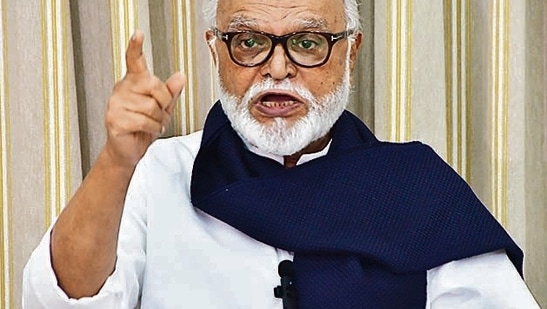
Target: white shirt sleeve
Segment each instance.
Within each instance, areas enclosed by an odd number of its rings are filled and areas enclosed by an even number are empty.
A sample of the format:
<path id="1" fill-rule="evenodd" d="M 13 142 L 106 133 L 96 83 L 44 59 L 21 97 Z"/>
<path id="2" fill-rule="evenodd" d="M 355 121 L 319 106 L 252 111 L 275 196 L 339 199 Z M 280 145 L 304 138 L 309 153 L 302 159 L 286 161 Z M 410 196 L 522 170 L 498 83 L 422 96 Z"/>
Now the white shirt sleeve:
<path id="1" fill-rule="evenodd" d="M 28 309 L 49 308 L 63 309 L 76 308 L 80 309 L 95 308 L 136 308 L 139 299 L 146 256 L 146 202 L 140 193 L 145 192 L 140 174 L 139 168 L 137 168 L 130 184 L 126 198 L 118 242 L 116 269 L 109 277 L 97 295 L 78 299 L 70 299 L 58 285 L 57 279 L 53 269 L 50 257 L 50 228 L 32 254 L 24 269 L 22 301 L 23 307 Z"/>
<path id="2" fill-rule="evenodd" d="M 451 262 L 427 271 L 427 304 L 426 309 L 481 309 L 485 308 L 506 309 L 512 308 L 525 309 L 541 309 L 503 250 L 489 253 Z"/>

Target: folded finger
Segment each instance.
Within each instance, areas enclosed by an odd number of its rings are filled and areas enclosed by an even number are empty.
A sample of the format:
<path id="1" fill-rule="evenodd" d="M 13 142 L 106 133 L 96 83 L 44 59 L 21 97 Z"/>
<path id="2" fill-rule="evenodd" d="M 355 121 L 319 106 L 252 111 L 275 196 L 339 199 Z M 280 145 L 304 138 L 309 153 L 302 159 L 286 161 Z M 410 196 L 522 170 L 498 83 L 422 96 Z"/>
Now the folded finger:
<path id="1" fill-rule="evenodd" d="M 163 132 L 164 125 L 160 122 L 144 114 L 128 111 L 117 119 L 115 123 L 112 127 L 113 130 L 121 134 L 140 133 L 145 133 L 157 136 Z"/>

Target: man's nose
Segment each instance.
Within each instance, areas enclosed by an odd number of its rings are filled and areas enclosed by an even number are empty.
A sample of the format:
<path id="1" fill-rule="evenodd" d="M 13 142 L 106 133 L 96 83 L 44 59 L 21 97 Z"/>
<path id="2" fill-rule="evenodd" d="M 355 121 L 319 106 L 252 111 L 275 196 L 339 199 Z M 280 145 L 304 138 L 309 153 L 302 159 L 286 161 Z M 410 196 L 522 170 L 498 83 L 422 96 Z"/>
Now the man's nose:
<path id="1" fill-rule="evenodd" d="M 296 65 L 292 62 L 286 53 L 281 44 L 277 44 L 274 48 L 273 53 L 271 57 L 262 67 L 261 72 L 263 76 L 268 76 L 276 80 L 282 80 L 286 78 L 290 78 L 295 76 L 297 71 Z"/>

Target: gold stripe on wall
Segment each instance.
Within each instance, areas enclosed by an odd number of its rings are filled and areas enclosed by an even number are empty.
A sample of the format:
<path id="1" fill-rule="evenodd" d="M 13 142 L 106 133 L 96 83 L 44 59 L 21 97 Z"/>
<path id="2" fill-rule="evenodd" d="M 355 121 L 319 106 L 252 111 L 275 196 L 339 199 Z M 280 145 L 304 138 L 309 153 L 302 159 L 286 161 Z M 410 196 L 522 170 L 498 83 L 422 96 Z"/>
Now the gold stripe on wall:
<path id="1" fill-rule="evenodd" d="M 71 134 L 70 109 L 71 105 L 70 92 L 70 73 L 69 66 L 70 62 L 69 57 L 69 25 L 68 1 L 61 1 L 61 8 L 60 12 L 61 16 L 61 30 L 62 44 L 60 45 L 62 48 L 62 81 L 63 89 L 62 93 L 64 102 L 62 112 L 63 128 L 62 137 L 64 137 L 63 143 L 64 155 L 64 166 L 63 171 L 64 179 L 64 183 L 62 187 L 63 192 L 62 195 L 64 199 L 57 211 L 56 217 L 60 214 L 62 207 L 67 204 L 72 195 L 72 179 L 71 168 L 72 164 L 71 149 Z"/>
<path id="2" fill-rule="evenodd" d="M 497 72 L 499 71 L 498 48 L 498 13 L 498 5 L 497 0 L 493 0 L 491 3 L 492 7 L 491 11 L 490 22 L 491 32 L 490 36 L 492 41 L 490 45 L 491 49 L 489 63 L 489 74 L 490 78 L 489 85 L 489 111 L 490 115 L 487 119 L 491 119 L 490 138 L 492 144 L 490 154 L 491 181 L 490 185 L 491 187 L 490 192 L 492 195 L 492 210 L 495 216 L 499 214 L 497 210 L 498 203 L 497 196 L 497 180 L 499 179 L 497 176 L 497 164 L 495 156 L 497 152 L 497 133 L 498 129 L 497 126 L 498 122 L 496 117 L 497 115 L 497 103 L 498 105 L 497 90 L 498 77 Z"/>
<path id="3" fill-rule="evenodd" d="M 0 12 L 2 18 L 0 25 L 0 71 L 2 75 L 0 86 L 0 194 L 1 208 L 0 233 L 0 308 L 14 308 L 13 285 L 13 237 L 11 221 L 12 212 L 11 173 L 9 167 L 11 163 L 10 135 L 10 127 L 9 116 L 10 112 L 9 97 L 9 88 L 7 64 L 8 64 L 7 29 L 7 13 L 5 0 L 0 0 Z"/>
<path id="4" fill-rule="evenodd" d="M 191 57 L 188 63 L 190 64 L 189 69 L 193 78 L 192 79 L 194 82 L 189 85 L 192 89 L 192 96 L 190 97 L 189 114 L 191 116 L 188 134 L 199 129 L 198 118 L 199 99 L 198 98 L 198 81 L 199 79 L 197 74 L 198 70 L 197 68 L 198 60 L 196 56 L 197 45 L 196 40 L 198 36 L 196 27 L 197 23 L 196 19 L 197 11 L 196 13 L 195 1 L 188 0 L 187 3 L 186 17 L 187 23 L 187 28 L 191 31 L 186 33 L 190 40 L 190 44 L 188 46 L 188 53 Z"/>
<path id="5" fill-rule="evenodd" d="M 193 13 L 190 12 L 191 0 L 182 0 L 181 3 L 182 8 L 180 12 L 182 28 L 179 29 L 180 40 L 178 41 L 183 45 L 179 46 L 179 50 L 185 50 L 182 54 L 182 63 L 178 65 L 184 68 L 184 72 L 187 74 L 188 80 L 192 81 L 196 80 L 193 73 L 191 64 L 192 52 L 191 40 L 189 40 L 189 31 L 191 31 L 190 20 L 187 15 Z M 185 111 L 183 120 L 184 122 L 182 134 L 187 134 L 191 131 L 192 108 L 194 96 L 193 89 L 195 82 L 189 84 L 185 92 L 185 102 L 184 107 Z"/>
<path id="6" fill-rule="evenodd" d="M 454 100 L 453 96 L 454 90 L 454 80 L 453 75 L 454 59 L 453 55 L 454 45 L 454 14 L 454 7 L 453 2 L 456 0 L 445 0 L 443 4 L 444 14 L 444 38 L 445 50 L 444 48 L 445 56 L 445 86 L 447 95 L 446 96 L 446 104 L 447 108 L 446 111 L 447 133 L 447 162 L 453 167 L 455 159 L 454 153 L 454 130 L 453 128 L 454 124 L 453 117 Z"/>
<path id="7" fill-rule="evenodd" d="M 171 7 L 172 14 L 173 32 L 173 55 L 174 71 L 179 72 L 184 67 L 181 61 L 183 50 L 180 46 L 182 41 L 181 37 L 182 19 L 181 15 L 182 5 L 179 0 L 172 0 Z M 187 89 L 185 89 L 175 107 L 173 118 L 174 122 L 174 134 L 179 135 L 183 134 L 183 130 L 182 126 L 183 122 L 183 119 L 186 119 L 185 113 L 186 113 L 187 96 L 186 93 Z M 184 98 L 185 105 L 182 106 L 181 102 Z M 186 80 L 190 80 L 188 76 Z"/>
<path id="8" fill-rule="evenodd" d="M 126 70 L 125 53 L 128 41 L 133 32 L 138 26 L 138 2 L 131 0 L 125 0 L 121 1 L 113 0 L 109 0 L 110 13 L 111 19 L 111 30 L 112 52 L 113 74 L 115 80 L 120 80 L 124 75 Z"/>
<path id="9" fill-rule="evenodd" d="M 119 38 L 120 36 L 120 27 L 118 26 L 120 17 L 119 18 L 118 0 L 109 0 L 110 15 L 111 21 L 111 31 L 112 53 L 112 62 L 113 74 L 114 80 L 118 80 L 122 75 L 121 62 L 118 51 L 120 50 Z"/>
<path id="10" fill-rule="evenodd" d="M 405 58 L 406 64 L 406 79 L 405 84 L 406 88 L 405 113 L 405 123 L 403 140 L 407 140 L 411 139 L 411 135 L 412 103 L 412 29 L 413 21 L 412 16 L 413 12 L 412 7 L 412 0 L 406 0 L 406 10 L 407 14 L 406 19 L 406 26 L 403 28 L 406 29 L 406 44 L 407 46 Z"/>
<path id="11" fill-rule="evenodd" d="M 453 135 L 455 148 L 453 148 L 455 160 L 454 165 L 456 170 L 461 173 L 461 157 L 462 137 L 461 130 L 462 118 L 461 120 L 462 112 L 462 103 L 463 99 L 462 86 L 462 63 L 463 59 L 462 54 L 462 44 L 466 44 L 462 40 L 462 5 L 461 1 L 457 0 L 455 4 L 455 14 L 454 23 L 455 31 L 454 35 L 455 47 L 453 50 L 454 64 L 453 72 L 456 85 L 453 95 L 455 103 L 453 107 L 453 130 L 455 134 Z"/>
<path id="12" fill-rule="evenodd" d="M 457 132 L 456 137 L 456 149 L 455 149 L 457 161 L 456 162 L 456 169 L 461 175 L 464 170 L 463 162 L 463 149 L 466 147 L 463 136 L 465 136 L 464 128 L 465 118 L 464 120 L 465 100 L 466 100 L 464 91 L 465 79 L 465 44 L 464 37 L 465 28 L 463 12 L 465 4 L 460 0 L 458 0 L 456 8 L 456 27 L 457 29 L 455 38 L 457 43 L 456 54 L 456 73 L 457 85 L 456 89 L 457 103 L 455 117 L 456 115 L 456 124 L 455 131 Z"/>
<path id="13" fill-rule="evenodd" d="M 503 23 L 504 31 L 506 35 L 503 41 L 503 47 L 505 54 L 503 76 L 504 74 L 503 93 L 502 134 L 503 138 L 502 156 L 503 160 L 502 176 L 501 197 L 501 212 L 500 219 L 503 225 L 507 226 L 508 208 L 509 172 L 508 174 L 509 164 L 508 148 L 509 140 L 509 78 L 510 46 L 509 35 L 510 31 L 509 27 L 510 23 L 510 13 L 509 0 L 505 0 L 503 4 L 503 15 L 504 21 Z"/>
<path id="14" fill-rule="evenodd" d="M 508 178 L 508 156 L 507 152 L 508 142 L 508 118 L 509 48 L 509 4 L 508 0 L 494 0 L 491 19 L 492 37 L 491 65 L 490 98 L 491 114 L 489 118 L 492 119 L 491 129 L 492 139 L 491 163 L 492 175 L 491 187 L 493 212 L 496 217 L 503 225 L 507 225 L 507 200 Z"/>
<path id="15" fill-rule="evenodd" d="M 198 117 L 197 96 L 197 83 L 198 79 L 196 66 L 197 62 L 195 55 L 195 24 L 194 7 L 191 0 L 172 0 L 173 28 L 174 47 L 173 52 L 175 71 L 183 71 L 187 76 L 188 83 L 180 99 L 184 100 L 184 104 L 177 104 L 175 110 L 174 118 L 175 126 L 175 135 L 188 134 L 198 129 L 198 123 L 196 120 Z"/>
<path id="16" fill-rule="evenodd" d="M 465 22 L 466 28 L 465 32 L 466 40 L 466 44 L 465 48 L 466 52 L 465 61 L 466 61 L 465 68 L 466 75 L 465 82 L 465 113 L 463 114 L 465 118 L 465 122 L 464 126 L 465 130 L 465 143 L 465 148 L 463 152 L 464 156 L 463 162 L 465 163 L 465 167 L 462 171 L 463 178 L 470 182 L 471 180 L 471 147 L 470 147 L 472 127 L 471 106 L 471 94 L 472 80 L 471 76 L 472 52 L 472 21 L 471 0 L 465 0 L 466 5 L 465 12 Z"/>
<path id="17" fill-rule="evenodd" d="M 60 39 L 58 29 L 58 20 L 59 16 L 57 13 L 58 1 L 54 0 L 50 0 L 50 18 L 52 32 L 50 34 L 50 41 L 48 39 L 50 54 L 53 63 L 52 70 L 49 77 L 51 98 L 50 102 L 50 106 L 53 105 L 53 109 L 50 109 L 51 112 L 49 120 L 50 124 L 50 130 L 52 130 L 53 140 L 53 145 L 50 145 L 52 154 L 54 158 L 53 164 L 54 178 L 54 190 L 52 193 L 55 199 L 54 203 L 54 207 L 52 210 L 52 221 L 57 211 L 60 207 L 60 196 L 59 192 L 62 188 L 61 183 L 61 175 L 60 171 L 61 155 L 59 147 L 60 145 L 60 126 L 59 112 L 61 105 L 60 98 L 62 84 L 57 74 L 60 66 L 60 54 L 57 48 L 58 48 Z"/>
<path id="18" fill-rule="evenodd" d="M 181 39 L 182 44 L 181 49 L 183 49 L 181 67 L 184 67 L 184 71 L 189 81 L 193 81 L 189 84 L 194 84 L 193 72 L 190 66 L 190 54 L 192 50 L 190 45 L 192 41 L 190 36 L 192 35 L 191 30 L 189 26 L 187 13 L 190 5 L 186 0 L 181 1 L 182 8 L 179 12 L 183 14 L 181 22 L 183 26 Z M 182 134 L 187 134 L 190 130 L 190 119 L 192 118 L 191 109 L 192 103 L 194 95 L 192 92 L 192 87 L 189 87 L 184 93 L 184 111 L 185 118 L 183 118 L 184 122 L 184 129 Z"/>
<path id="19" fill-rule="evenodd" d="M 392 111 L 392 117 L 394 117 L 394 123 L 395 127 L 394 129 L 395 135 L 394 137 L 396 141 L 401 141 L 401 123 L 402 119 L 401 114 L 401 102 L 402 98 L 401 89 L 401 81 L 400 79 L 402 75 L 402 59 L 401 59 L 403 51 L 402 38 L 402 16 L 401 12 L 402 8 L 402 0 L 397 0 L 396 11 L 395 10 L 396 17 L 395 22 L 396 36 L 395 49 L 393 52 L 395 67 L 395 78 L 396 78 L 394 86 L 395 92 L 395 100 L 394 104 L 395 110 Z"/>
<path id="20" fill-rule="evenodd" d="M 387 53 L 388 51 L 387 64 L 388 87 L 387 96 L 388 100 L 387 105 L 387 130 L 389 140 L 404 141 L 411 138 L 412 98 L 412 0 L 389 0 L 387 4 Z"/>
<path id="21" fill-rule="evenodd" d="M 393 93 L 393 81 L 394 75 L 393 62 L 394 64 L 393 55 L 393 47 L 397 45 L 392 42 L 394 37 L 393 32 L 396 27 L 393 26 L 393 0 L 387 0 L 386 11 L 386 37 L 387 41 L 386 44 L 387 64 L 386 66 L 387 70 L 386 74 L 387 78 L 387 100 L 386 104 L 387 106 L 386 110 L 387 140 L 393 140 L 394 131 L 393 128 L 393 122 L 391 118 L 393 107 L 393 101 L 395 97 Z"/>
<path id="22" fill-rule="evenodd" d="M 445 37 L 446 77 L 447 101 L 447 162 L 463 177 L 468 179 L 468 130 L 469 122 L 468 118 L 469 98 L 469 46 L 469 2 L 460 0 L 446 0 L 444 4 L 445 6 Z"/>
<path id="23" fill-rule="evenodd" d="M 60 0 L 53 0 L 48 2 L 42 2 L 41 12 L 42 28 L 43 79 L 44 137 L 44 159 L 46 180 L 45 187 L 46 210 L 45 217 L 46 226 L 49 226 L 58 215 L 68 199 L 71 192 L 70 183 L 69 167 L 71 163 L 70 152 L 70 124 L 69 73 L 68 44 L 67 40 L 68 32 L 67 2 Z"/>
<path id="24" fill-rule="evenodd" d="M 51 192 L 53 187 L 52 177 L 54 177 L 51 165 L 51 156 L 50 152 L 51 146 L 51 139 L 49 126 L 50 104 L 49 74 L 51 64 L 48 49 L 49 51 L 48 39 L 49 41 L 50 26 L 48 19 L 49 14 L 47 1 L 41 1 L 42 41 L 42 70 L 43 122 L 44 146 L 44 167 L 45 211 L 45 224 L 46 228 L 50 226 L 52 214 L 51 209 L 54 204 L 52 201 L 53 196 Z"/>

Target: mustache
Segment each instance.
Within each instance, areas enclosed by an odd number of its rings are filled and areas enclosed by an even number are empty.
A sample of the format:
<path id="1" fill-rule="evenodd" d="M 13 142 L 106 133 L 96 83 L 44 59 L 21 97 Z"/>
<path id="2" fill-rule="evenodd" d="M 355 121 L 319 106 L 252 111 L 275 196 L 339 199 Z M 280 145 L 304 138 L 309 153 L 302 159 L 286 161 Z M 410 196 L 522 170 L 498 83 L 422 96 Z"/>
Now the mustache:
<path id="1" fill-rule="evenodd" d="M 266 79 L 256 83 L 251 86 L 242 99 L 242 102 L 248 102 L 252 101 L 255 97 L 264 92 L 275 90 L 291 92 L 298 94 L 299 96 L 313 104 L 318 101 L 316 97 L 305 87 L 301 85 L 295 83 L 288 79 L 285 79 L 280 81 L 276 81 L 271 78 Z"/>

